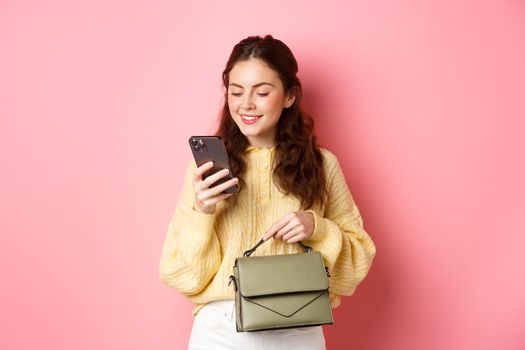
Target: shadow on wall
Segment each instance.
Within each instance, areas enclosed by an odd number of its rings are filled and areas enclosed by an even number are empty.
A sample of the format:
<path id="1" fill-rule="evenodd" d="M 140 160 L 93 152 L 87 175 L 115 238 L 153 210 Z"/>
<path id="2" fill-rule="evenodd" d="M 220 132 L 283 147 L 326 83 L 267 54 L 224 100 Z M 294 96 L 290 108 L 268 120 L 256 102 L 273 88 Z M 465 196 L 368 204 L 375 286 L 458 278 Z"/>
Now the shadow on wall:
<path id="1" fill-rule="evenodd" d="M 387 332 L 389 316 L 395 304 L 393 290 L 395 271 L 382 254 L 381 238 L 388 234 L 388 225 L 377 210 L 382 205 L 372 202 L 373 194 L 368 195 L 364 187 L 367 183 L 366 174 L 358 171 L 359 167 L 351 159 L 359 152 L 366 152 L 366 150 L 359 150 L 353 142 L 348 125 L 359 122 L 355 111 L 352 107 L 352 80 L 344 77 L 344 73 L 333 76 L 334 70 L 323 70 L 323 64 L 319 64 L 319 59 L 301 57 L 301 78 L 303 85 L 304 107 L 314 117 L 316 131 L 320 144 L 337 155 L 347 180 L 352 179 L 348 184 L 352 189 L 352 195 L 359 198 L 358 205 L 364 218 L 365 229 L 370 233 L 377 247 L 377 254 L 369 274 L 351 297 L 342 297 L 342 304 L 334 310 L 335 325 L 323 327 L 328 349 L 373 349 L 378 338 L 382 338 Z"/>

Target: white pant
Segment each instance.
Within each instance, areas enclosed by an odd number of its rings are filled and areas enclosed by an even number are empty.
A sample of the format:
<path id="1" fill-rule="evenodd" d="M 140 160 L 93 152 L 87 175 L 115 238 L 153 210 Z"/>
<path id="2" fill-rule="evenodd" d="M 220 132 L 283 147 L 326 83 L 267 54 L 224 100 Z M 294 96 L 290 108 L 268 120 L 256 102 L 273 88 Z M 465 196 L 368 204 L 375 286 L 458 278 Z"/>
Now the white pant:
<path id="1" fill-rule="evenodd" d="M 321 326 L 251 332 L 236 332 L 235 321 L 234 300 L 224 300 L 210 303 L 201 308 L 195 317 L 189 343 L 188 350 L 214 350 L 229 349 L 255 350 L 259 349 L 270 350 L 290 349 L 297 350 L 326 350 L 323 331 Z"/>

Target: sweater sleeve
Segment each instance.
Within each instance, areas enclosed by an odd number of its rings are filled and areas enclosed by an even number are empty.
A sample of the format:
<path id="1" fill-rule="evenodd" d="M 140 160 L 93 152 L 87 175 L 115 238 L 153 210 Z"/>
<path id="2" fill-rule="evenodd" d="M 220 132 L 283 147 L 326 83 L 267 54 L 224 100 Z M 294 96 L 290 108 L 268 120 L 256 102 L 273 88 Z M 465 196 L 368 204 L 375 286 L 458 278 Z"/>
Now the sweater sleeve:
<path id="1" fill-rule="evenodd" d="M 330 153 L 327 158 L 328 168 L 327 178 L 328 188 L 328 198 L 323 216 L 313 210 L 307 210 L 314 215 L 315 227 L 312 236 L 304 242 L 315 250 L 320 251 L 331 274 L 330 283 L 330 292 L 339 295 L 349 295 L 353 294 L 357 286 L 366 276 L 370 268 L 376 252 L 375 246 L 370 237 L 364 229 L 361 216 L 346 183 L 343 173 L 335 156 Z"/>
<path id="2" fill-rule="evenodd" d="M 169 223 L 159 264 L 160 280 L 165 284 L 176 289 L 187 296 L 194 295 L 204 290 L 219 268 L 221 257 L 220 245 L 214 228 L 215 214 L 209 215 L 198 212 L 193 209 L 195 194 L 192 183 L 196 165 L 192 160 L 187 168 L 182 190 L 175 210 Z"/>

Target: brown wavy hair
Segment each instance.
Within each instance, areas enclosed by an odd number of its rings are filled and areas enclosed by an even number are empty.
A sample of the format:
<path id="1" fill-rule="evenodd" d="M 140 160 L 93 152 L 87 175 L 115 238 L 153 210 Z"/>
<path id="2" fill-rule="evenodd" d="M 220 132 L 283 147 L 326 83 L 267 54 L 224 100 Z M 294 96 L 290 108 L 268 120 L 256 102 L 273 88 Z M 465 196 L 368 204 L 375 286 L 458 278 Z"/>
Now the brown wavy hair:
<path id="1" fill-rule="evenodd" d="M 229 73 L 237 62 L 254 58 L 262 60 L 277 72 L 283 84 L 285 93 L 290 93 L 296 97 L 292 106 L 283 110 L 277 125 L 275 156 L 275 166 L 273 172 L 273 178 L 280 191 L 285 194 L 291 194 L 299 200 L 304 211 L 316 205 L 322 206 L 327 198 L 326 179 L 323 157 L 313 132 L 314 124 L 313 119 L 301 108 L 302 92 L 301 83 L 297 76 L 298 68 L 297 62 L 290 49 L 281 41 L 268 34 L 264 37 L 256 36 L 251 36 L 239 42 L 233 49 L 222 75 L 223 84 L 225 89 L 224 102 L 216 135 L 221 136 L 224 141 L 230 160 L 232 171 L 239 179 L 239 185 L 240 191 L 246 185 L 242 178 L 247 166 L 242 154 L 250 144 L 233 120 L 229 111 L 228 100 Z"/>

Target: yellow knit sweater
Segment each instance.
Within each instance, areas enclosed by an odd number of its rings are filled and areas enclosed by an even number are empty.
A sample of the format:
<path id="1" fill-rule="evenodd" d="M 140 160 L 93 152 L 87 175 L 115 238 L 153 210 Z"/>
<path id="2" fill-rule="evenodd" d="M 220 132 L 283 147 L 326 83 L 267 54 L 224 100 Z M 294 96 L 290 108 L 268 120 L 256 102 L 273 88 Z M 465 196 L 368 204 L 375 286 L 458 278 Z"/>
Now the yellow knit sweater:
<path id="1" fill-rule="evenodd" d="M 299 202 L 294 196 L 282 194 L 272 180 L 272 164 L 274 149 L 249 147 L 244 154 L 247 164 L 244 180 L 246 185 L 238 195 L 237 203 L 232 204 L 229 200 L 218 202 L 215 214 L 210 215 L 199 213 L 193 209 L 195 195 L 191 180 L 196 167 L 194 160 L 188 165 L 181 195 L 168 227 L 159 265 L 161 281 L 185 295 L 196 304 L 193 315 L 207 302 L 234 298 L 234 288 L 228 285 L 229 277 L 233 272 L 234 260 L 258 242 L 270 226 L 289 212 L 300 210 Z M 340 305 L 340 295 L 351 295 L 368 272 L 375 255 L 375 246 L 365 229 L 358 209 L 354 202 L 336 157 L 329 151 L 321 149 L 325 162 L 329 197 L 324 207 L 308 210 L 314 214 L 315 226 L 313 234 L 305 243 L 321 253 L 330 272 L 330 297 L 332 308 Z M 289 244 L 277 239 L 271 239 L 258 248 L 252 256 L 296 253 L 300 251 L 299 244 Z"/>

